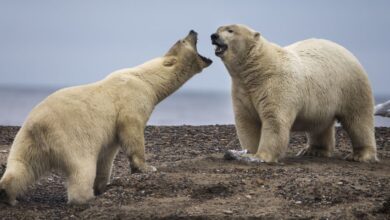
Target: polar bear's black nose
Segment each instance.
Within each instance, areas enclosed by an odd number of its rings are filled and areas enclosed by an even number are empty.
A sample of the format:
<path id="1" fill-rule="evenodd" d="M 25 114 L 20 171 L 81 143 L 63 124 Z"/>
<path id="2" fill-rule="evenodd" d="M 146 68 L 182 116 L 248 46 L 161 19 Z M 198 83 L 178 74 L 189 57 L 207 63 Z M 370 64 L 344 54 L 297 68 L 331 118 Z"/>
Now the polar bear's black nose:
<path id="1" fill-rule="evenodd" d="M 196 31 L 192 30 L 190 30 L 189 35 L 191 35 L 197 37 L 198 35 L 198 33 Z"/>
<path id="2" fill-rule="evenodd" d="M 214 40 L 218 39 L 219 37 L 219 35 L 215 33 L 211 35 L 211 39 Z"/>

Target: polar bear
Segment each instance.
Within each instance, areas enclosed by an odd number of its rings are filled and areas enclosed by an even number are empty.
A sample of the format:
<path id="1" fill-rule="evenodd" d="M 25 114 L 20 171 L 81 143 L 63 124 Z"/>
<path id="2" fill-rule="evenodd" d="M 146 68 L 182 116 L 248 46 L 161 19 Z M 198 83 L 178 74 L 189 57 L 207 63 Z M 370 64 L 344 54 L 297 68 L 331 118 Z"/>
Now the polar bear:
<path id="1" fill-rule="evenodd" d="M 377 161 L 376 146 L 374 135 L 373 98 L 368 78 L 360 63 L 350 52 L 341 46 L 328 40 L 312 39 L 301 41 L 285 47 L 281 47 L 268 41 L 256 31 L 244 25 L 230 25 L 219 27 L 211 37 L 212 43 L 215 47 L 215 54 L 222 59 L 232 79 L 232 97 L 236 128 L 241 147 L 250 154 L 244 156 L 264 162 L 277 162 L 284 154 L 289 141 L 290 130 L 307 132 L 308 146 L 298 154 L 330 157 L 335 146 L 335 122 L 339 121 L 352 140 L 353 152 L 348 158 L 357 161 Z"/>
<path id="2" fill-rule="evenodd" d="M 145 164 L 144 137 L 144 128 L 156 104 L 175 91 L 195 74 L 200 72 L 211 64 L 211 60 L 200 55 L 197 51 L 197 32 L 191 31 L 184 39 L 180 40 L 163 56 L 152 60 L 133 68 L 119 70 L 112 73 L 104 79 L 95 83 L 60 90 L 51 95 L 33 109 L 14 140 L 8 159 L 6 171 L 0 181 L 0 196 L 2 200 L 12 205 L 16 204 L 16 197 L 25 191 L 27 187 L 45 173 L 53 169 L 62 171 L 67 178 L 68 203 L 79 204 L 85 203 L 94 197 L 94 193 L 99 194 L 103 192 L 110 178 L 113 161 L 120 146 L 129 157 L 131 172 L 142 172 L 155 171 L 154 167 Z"/>

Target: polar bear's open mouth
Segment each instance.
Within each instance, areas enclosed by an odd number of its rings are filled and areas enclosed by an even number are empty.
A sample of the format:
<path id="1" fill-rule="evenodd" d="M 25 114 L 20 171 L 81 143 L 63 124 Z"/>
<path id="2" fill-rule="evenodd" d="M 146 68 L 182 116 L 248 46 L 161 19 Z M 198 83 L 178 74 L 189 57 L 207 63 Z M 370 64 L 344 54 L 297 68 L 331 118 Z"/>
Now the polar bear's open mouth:
<path id="1" fill-rule="evenodd" d="M 228 46 L 225 44 L 216 40 L 213 40 L 212 43 L 215 47 L 215 54 L 216 56 L 220 56 L 224 54 L 223 53 L 227 50 Z"/>
<path id="2" fill-rule="evenodd" d="M 212 60 L 208 58 L 203 56 L 200 54 L 199 53 L 197 49 L 198 37 L 197 39 L 198 33 L 193 30 L 191 30 L 189 34 L 190 35 L 193 37 L 193 41 L 192 42 L 196 52 L 198 56 L 202 61 L 208 65 L 210 65 L 212 62 Z"/>
<path id="3" fill-rule="evenodd" d="M 198 55 L 201 59 L 201 60 L 207 64 L 211 64 L 212 62 L 212 60 L 208 58 L 203 56 L 198 53 Z"/>

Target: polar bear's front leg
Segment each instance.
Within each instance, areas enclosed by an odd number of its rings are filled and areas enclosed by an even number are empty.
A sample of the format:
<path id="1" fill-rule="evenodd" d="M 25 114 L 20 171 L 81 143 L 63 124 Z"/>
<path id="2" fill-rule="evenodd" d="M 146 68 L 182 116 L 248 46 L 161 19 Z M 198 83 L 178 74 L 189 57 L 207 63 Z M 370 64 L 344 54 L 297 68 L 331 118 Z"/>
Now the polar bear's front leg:
<path id="1" fill-rule="evenodd" d="M 256 153 L 258 149 L 260 139 L 261 129 L 261 122 L 258 115 L 257 111 L 254 107 L 250 98 L 245 89 L 242 88 L 242 85 L 233 79 L 232 92 L 232 98 L 234 113 L 235 125 L 238 138 L 242 149 L 247 151 L 252 154 Z"/>
<path id="2" fill-rule="evenodd" d="M 236 113 L 235 117 L 235 121 L 237 133 L 238 138 L 242 149 L 248 151 L 248 153 L 253 154 L 257 152 L 259 143 L 260 142 L 261 128 L 261 123 L 257 120 L 247 115 L 240 115 Z"/>
<path id="3" fill-rule="evenodd" d="M 145 161 L 145 157 L 144 130 L 145 124 L 141 123 L 136 119 L 131 119 L 121 124 L 119 131 L 119 135 L 120 143 L 122 147 L 130 161 L 130 168 L 132 173 L 140 173 L 138 172 L 144 173 L 157 171 L 155 167 L 147 165 Z"/>
<path id="4" fill-rule="evenodd" d="M 266 162 L 278 162 L 278 159 L 283 156 L 285 152 L 288 145 L 289 139 L 290 129 L 290 125 L 285 122 L 280 121 L 278 118 L 272 117 L 271 119 L 267 119 L 263 121 L 262 125 L 260 142 L 258 150 L 255 156 L 262 160 Z"/>

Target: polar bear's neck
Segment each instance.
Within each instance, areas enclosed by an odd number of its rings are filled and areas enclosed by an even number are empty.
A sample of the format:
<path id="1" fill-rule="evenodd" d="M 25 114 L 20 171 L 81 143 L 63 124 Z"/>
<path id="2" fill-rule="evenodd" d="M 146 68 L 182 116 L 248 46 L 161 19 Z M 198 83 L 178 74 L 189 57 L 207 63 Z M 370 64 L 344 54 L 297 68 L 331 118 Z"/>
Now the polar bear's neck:
<path id="1" fill-rule="evenodd" d="M 156 58 L 137 67 L 133 74 L 135 76 L 147 84 L 154 93 L 156 98 L 155 102 L 158 103 L 174 92 L 184 84 L 188 80 L 194 75 L 187 72 L 180 68 L 172 67 L 166 67 L 163 65 L 164 59 L 162 58 Z"/>
<path id="2" fill-rule="evenodd" d="M 253 88 L 258 89 L 260 85 L 268 79 L 272 77 L 276 74 L 280 74 L 279 68 L 282 68 L 280 64 L 281 62 L 281 54 L 285 53 L 284 49 L 277 45 L 272 43 L 268 42 L 265 38 L 261 37 L 260 41 L 251 48 L 248 52 L 246 56 L 241 59 L 237 59 L 233 62 L 229 63 L 225 63 L 228 69 L 233 81 L 237 82 L 243 86 L 249 91 Z"/>

